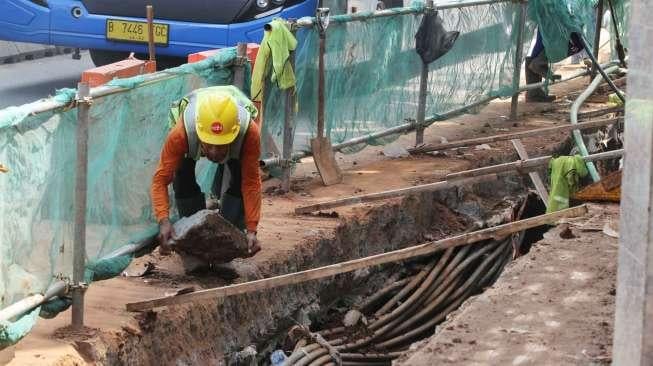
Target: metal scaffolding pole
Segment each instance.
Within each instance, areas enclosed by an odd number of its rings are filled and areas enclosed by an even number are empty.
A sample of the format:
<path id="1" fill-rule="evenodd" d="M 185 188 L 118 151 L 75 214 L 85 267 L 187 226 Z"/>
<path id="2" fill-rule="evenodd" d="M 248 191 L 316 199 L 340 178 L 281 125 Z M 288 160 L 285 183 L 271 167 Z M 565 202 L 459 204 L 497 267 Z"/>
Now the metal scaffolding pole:
<path id="1" fill-rule="evenodd" d="M 514 71 L 513 76 L 513 89 L 517 89 L 517 92 L 512 96 L 511 105 L 510 120 L 516 120 L 517 118 L 518 108 L 519 88 L 521 76 L 521 66 L 523 62 L 523 43 L 527 10 L 527 3 L 521 0 L 518 12 L 519 20 L 517 30 Z"/>
<path id="2" fill-rule="evenodd" d="M 604 0 L 599 0 L 597 6 L 597 15 L 595 29 L 595 33 L 593 49 L 593 53 L 594 57 L 598 60 L 599 56 L 600 42 L 600 37 L 602 25 L 602 17 L 604 10 Z M 597 73 L 597 64 L 593 62 L 591 70 L 591 76 L 590 80 L 594 79 Z"/>
<path id="3" fill-rule="evenodd" d="M 77 145 L 76 162 L 75 199 L 73 257 L 72 311 L 72 327 L 78 329 L 84 327 L 84 294 L 86 287 L 84 280 L 86 249 L 86 217 L 87 195 L 88 155 L 88 147 L 89 111 L 91 102 L 89 85 L 81 81 L 78 85 L 77 102 L 78 106 L 77 111 L 77 126 L 76 141 Z"/>
<path id="4" fill-rule="evenodd" d="M 295 88 L 293 87 L 286 90 L 285 107 L 285 113 L 283 135 L 282 157 L 283 161 L 282 168 L 282 181 L 281 188 L 282 192 L 289 192 L 290 188 L 292 167 L 291 161 L 292 157 L 294 134 L 295 125 L 294 121 L 295 103 Z M 295 59 L 294 52 L 291 52 L 290 57 L 290 64 L 294 69 Z M 292 25 L 291 29 L 295 27 Z"/>

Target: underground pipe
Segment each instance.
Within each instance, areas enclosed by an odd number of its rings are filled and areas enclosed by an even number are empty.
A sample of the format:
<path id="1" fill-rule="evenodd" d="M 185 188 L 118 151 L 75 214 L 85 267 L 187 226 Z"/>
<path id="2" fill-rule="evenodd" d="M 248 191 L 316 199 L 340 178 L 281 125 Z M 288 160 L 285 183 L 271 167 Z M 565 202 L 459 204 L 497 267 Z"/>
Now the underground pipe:
<path id="1" fill-rule="evenodd" d="M 446 276 L 447 270 L 452 264 L 455 265 L 456 261 L 461 259 L 464 254 L 459 254 L 463 251 L 461 250 L 448 266 L 446 265 L 454 251 L 454 248 L 449 248 L 442 257 L 438 259 L 437 264 L 431 271 L 416 291 L 405 301 L 398 307 L 383 317 L 378 319 L 377 321 L 371 324 L 370 329 L 374 330 L 380 328 L 384 325 L 393 320 L 407 310 L 420 299 L 421 294 L 425 292 L 434 281 L 437 281 L 438 274 L 442 272 Z"/>
<path id="2" fill-rule="evenodd" d="M 440 322 L 452 311 L 459 307 L 462 303 L 471 293 L 469 288 L 478 278 L 481 273 L 489 263 L 495 259 L 503 250 L 504 246 L 500 246 L 493 254 L 486 258 L 470 277 L 456 292 L 451 298 L 458 298 L 452 304 L 437 316 L 428 321 L 424 324 L 400 336 L 378 344 L 375 346 L 378 348 L 390 348 L 395 345 L 402 344 L 413 337 L 420 335 Z"/>
<path id="3" fill-rule="evenodd" d="M 307 366 L 312 362 L 320 357 L 324 355 L 328 355 L 328 351 L 327 349 L 320 346 L 320 347 L 306 355 L 293 365 L 296 366 Z"/>
<path id="4" fill-rule="evenodd" d="M 414 288 L 418 286 L 427 275 L 433 268 L 436 262 L 431 262 L 423 269 L 405 286 L 392 298 L 387 302 L 378 310 L 373 314 L 377 318 L 385 314 L 392 309 L 392 307 L 410 293 Z"/>
<path id="5" fill-rule="evenodd" d="M 312 352 L 317 349 L 322 347 L 318 343 L 313 343 L 295 350 L 284 362 L 282 366 L 289 366 L 294 365 L 298 361 Z"/>
<path id="6" fill-rule="evenodd" d="M 441 286 L 428 297 L 424 303 L 429 304 L 410 318 L 390 329 L 389 336 L 395 335 L 405 330 L 432 313 L 441 302 L 449 298 L 449 294 L 456 289 L 455 283 L 462 271 L 477 259 L 486 253 L 497 248 L 498 244 L 492 245 L 486 245 L 470 255 L 447 276 L 442 282 Z M 450 297 L 452 298 L 456 298 L 456 294 Z"/>
<path id="7" fill-rule="evenodd" d="M 394 326 L 400 323 L 406 318 L 411 316 L 410 310 L 415 304 L 419 305 L 423 300 L 422 295 L 436 279 L 441 279 L 437 276 L 448 259 L 448 255 L 444 260 L 441 260 L 442 266 L 439 265 L 434 269 L 420 286 L 416 292 L 412 294 L 410 298 L 389 314 L 373 323 L 368 328 L 375 331 L 371 336 L 349 343 L 335 347 L 340 351 L 354 350 L 367 345 L 381 338 Z M 469 245 L 460 249 L 443 274 L 446 277 L 447 269 L 457 265 L 457 262 L 463 258 L 469 249 Z"/>
<path id="8" fill-rule="evenodd" d="M 384 360 L 391 360 L 399 357 L 403 354 L 400 352 L 391 352 L 387 353 L 341 353 L 340 355 L 342 360 L 353 361 L 361 360 L 361 361 Z"/>
<path id="9" fill-rule="evenodd" d="M 380 290 L 370 297 L 360 306 L 361 312 L 365 312 L 363 311 L 380 300 L 384 297 L 400 288 L 404 288 L 407 283 L 409 284 L 416 281 L 416 277 L 420 276 L 424 272 L 424 268 L 416 276 L 412 276 L 395 282 L 389 286 L 387 286 Z"/>
<path id="10" fill-rule="evenodd" d="M 332 359 L 331 355 L 327 354 L 318 358 L 309 364 L 308 366 L 321 366 L 332 361 Z"/>

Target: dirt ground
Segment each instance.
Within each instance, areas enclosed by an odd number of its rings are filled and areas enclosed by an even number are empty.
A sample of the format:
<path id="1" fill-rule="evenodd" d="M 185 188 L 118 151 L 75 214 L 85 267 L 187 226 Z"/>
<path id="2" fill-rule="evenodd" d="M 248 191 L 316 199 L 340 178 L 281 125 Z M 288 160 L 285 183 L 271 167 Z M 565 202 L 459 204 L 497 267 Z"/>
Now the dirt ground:
<path id="1" fill-rule="evenodd" d="M 472 148 L 450 151 L 438 156 L 429 155 L 393 159 L 382 155 L 380 147 L 369 147 L 356 154 L 348 155 L 336 154 L 345 176 L 343 184 L 327 187 L 321 185 L 311 158 L 304 159 L 295 172 L 293 192 L 282 196 L 268 194 L 264 195 L 262 220 L 258 230 L 263 250 L 247 262 L 256 266 L 259 274 L 265 277 L 280 274 L 289 269 L 285 262 L 299 251 L 308 238 L 330 237 L 342 221 L 365 215 L 375 204 L 366 204 L 337 209 L 338 217 L 308 216 L 297 216 L 292 212 L 296 206 L 359 194 L 376 192 L 440 180 L 448 173 L 517 157 L 510 142 L 492 143 L 489 150 Z M 97 333 L 120 338 L 133 334 L 136 321 L 133 315 L 125 311 L 125 304 L 165 295 L 186 287 L 200 289 L 224 285 L 228 281 L 216 275 L 184 276 L 178 256 L 162 257 L 155 252 L 137 260 L 128 268 L 127 273 L 138 271 L 147 262 L 152 262 L 157 267 L 149 277 L 120 277 L 92 284 L 86 294 L 86 323 L 90 330 L 84 334 L 71 334 L 62 328 L 69 324 L 70 310 L 51 320 L 40 319 L 31 333 L 14 348 L 15 358 L 9 365 L 85 365 L 84 354 L 89 352 L 87 338 L 93 339 Z M 509 101 L 494 101 L 476 115 L 468 115 L 432 125 L 426 132 L 426 142 L 437 143 L 444 138 L 449 141 L 557 125 L 567 123 L 567 111 L 572 101 L 561 97 L 555 104 L 520 104 L 520 117 L 518 121 L 508 121 Z M 522 140 L 529 154 L 534 157 L 547 154 L 567 138 L 568 134 L 553 134 Z M 582 89 L 587 83 L 587 78 L 552 87 L 553 91 L 562 95 Z M 398 139 L 393 145 L 408 147 L 414 145 L 414 133 Z M 535 250 L 535 264 L 547 264 Z M 548 287 L 546 281 L 555 279 L 545 277 L 538 280 L 542 288 Z M 266 188 L 278 185 L 278 181 L 273 179 L 264 183 Z M 513 291 L 527 291 L 534 285 L 527 281 L 525 286 Z M 591 357 L 599 357 L 602 353 L 593 349 L 587 349 Z M 578 71 L 575 66 L 568 66 L 562 73 Z M 585 109 L 597 109 L 605 106 L 588 104 Z M 581 293 L 578 301 L 585 299 L 586 293 Z M 612 318 L 605 313 L 605 321 L 610 322 Z M 528 338 L 523 334 L 515 333 L 521 339 Z"/>
<path id="2" fill-rule="evenodd" d="M 544 239 L 534 244 L 530 253 L 509 264 L 495 284 L 483 293 L 466 301 L 459 309 L 448 316 L 448 320 L 441 324 L 433 337 L 411 347 L 412 351 L 393 364 L 411 366 L 443 364 L 476 365 L 609 365 L 611 361 L 618 239 L 605 233 L 604 226 L 616 231 L 619 211 L 618 205 L 591 205 L 588 215 L 559 226 L 546 233 Z M 560 236 L 565 227 L 570 228 L 574 237 L 565 239 Z"/>

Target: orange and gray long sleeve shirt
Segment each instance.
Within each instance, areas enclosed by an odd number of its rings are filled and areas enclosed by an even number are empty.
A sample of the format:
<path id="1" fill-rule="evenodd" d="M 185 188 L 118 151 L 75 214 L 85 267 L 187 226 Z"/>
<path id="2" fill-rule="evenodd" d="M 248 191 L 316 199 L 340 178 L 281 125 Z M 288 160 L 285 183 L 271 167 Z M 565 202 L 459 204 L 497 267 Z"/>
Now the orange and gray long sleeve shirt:
<path id="1" fill-rule="evenodd" d="M 152 181 L 151 190 L 151 197 L 156 218 L 159 222 L 164 219 L 169 217 L 170 206 L 168 194 L 168 186 L 173 180 L 174 175 L 182 160 L 188 152 L 188 144 L 184 124 L 178 122 L 168 135 L 162 149 L 159 162 Z M 248 231 L 256 231 L 260 218 L 262 193 L 261 192 L 261 179 L 259 171 L 259 159 L 261 151 L 260 142 L 260 127 L 255 123 L 250 123 L 243 142 L 240 159 L 242 176 L 241 185 L 245 215 L 245 223 Z"/>

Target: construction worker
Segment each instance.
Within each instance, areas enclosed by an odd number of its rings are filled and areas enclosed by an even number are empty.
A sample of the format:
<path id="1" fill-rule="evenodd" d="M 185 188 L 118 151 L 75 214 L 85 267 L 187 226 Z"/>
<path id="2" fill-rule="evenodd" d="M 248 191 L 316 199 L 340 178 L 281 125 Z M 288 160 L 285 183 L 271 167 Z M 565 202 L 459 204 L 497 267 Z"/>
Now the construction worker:
<path id="1" fill-rule="evenodd" d="M 525 58 L 525 74 L 527 84 L 531 84 L 538 83 L 549 77 L 553 80 L 559 80 L 562 76 L 555 74 L 550 75 L 549 66 L 549 60 L 547 57 L 542 35 L 538 29 L 536 37 L 536 41 L 530 56 Z M 545 88 L 529 89 L 526 94 L 526 102 L 551 102 L 556 99 L 556 95 L 549 95 Z M 572 33 L 568 43 L 567 56 L 571 56 L 580 53 L 583 49 L 582 43 L 579 37 L 576 33 Z"/>
<path id="2" fill-rule="evenodd" d="M 152 180 L 151 195 L 155 215 L 159 223 L 159 242 L 163 253 L 169 252 L 167 242 L 174 234 L 170 218 L 170 207 L 168 193 L 168 185 L 172 183 L 176 205 L 180 217 L 186 217 L 206 208 L 206 199 L 196 180 L 195 171 L 196 163 L 202 156 L 219 165 L 213 180 L 211 191 L 220 201 L 220 210 L 223 217 L 241 230 L 245 230 L 251 255 L 261 249 L 257 239 L 257 226 L 259 222 L 261 205 L 261 180 L 259 171 L 260 143 L 260 130 L 258 124 L 251 122 L 257 116 L 257 110 L 249 99 L 238 89 L 232 86 L 215 86 L 196 90 L 180 101 L 177 107 L 170 112 L 176 115 L 174 125 L 169 132 L 162 149 L 158 166 Z"/>

